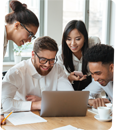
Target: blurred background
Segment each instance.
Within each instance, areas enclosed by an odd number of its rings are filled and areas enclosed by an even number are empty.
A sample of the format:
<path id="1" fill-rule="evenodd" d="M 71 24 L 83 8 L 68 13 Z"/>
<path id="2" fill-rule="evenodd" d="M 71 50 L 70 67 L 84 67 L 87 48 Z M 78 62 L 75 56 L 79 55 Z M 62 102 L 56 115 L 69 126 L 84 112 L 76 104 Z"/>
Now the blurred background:
<path id="1" fill-rule="evenodd" d="M 38 32 L 36 33 L 36 37 L 45 36 L 49 36 L 56 40 L 56 41 L 60 46 L 62 38 L 62 35 L 64 28 L 69 21 L 74 19 L 78 20 L 82 20 L 85 24 L 88 31 L 89 36 L 96 36 L 100 38 L 102 44 L 108 44 L 114 47 L 114 42 L 115 38 L 114 34 L 115 32 L 114 28 L 115 24 L 115 3 L 111 0 L 18 0 L 21 2 L 27 4 L 27 7 L 35 13 L 39 20 L 40 24 L 40 26 Z M 8 42 L 10 43 L 7 48 L 7 52 L 4 58 L 3 66 L 3 70 L 7 70 L 15 64 L 14 61 L 14 53 L 16 53 L 12 50 L 17 46 L 11 41 Z M 31 57 L 31 52 L 33 48 L 33 45 L 34 41 L 32 41 L 26 49 L 22 50 L 21 54 L 22 58 L 22 60 L 27 59 Z M 7 0 L 5 4 L 5 15 L 12 11 L 9 7 L 9 2 L 12 0 Z"/>

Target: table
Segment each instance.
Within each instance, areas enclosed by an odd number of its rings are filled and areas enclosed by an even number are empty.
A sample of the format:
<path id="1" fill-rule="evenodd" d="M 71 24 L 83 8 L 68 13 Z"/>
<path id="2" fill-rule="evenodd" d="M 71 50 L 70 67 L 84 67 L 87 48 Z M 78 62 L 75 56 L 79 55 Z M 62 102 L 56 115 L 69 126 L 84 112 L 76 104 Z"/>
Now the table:
<path id="1" fill-rule="evenodd" d="M 109 122 L 101 122 L 95 119 L 94 116 L 95 114 L 92 113 L 88 111 L 87 112 L 86 116 L 82 117 L 42 117 L 48 121 L 46 122 L 32 124 L 28 124 L 15 126 L 13 125 L 7 120 L 7 124 L 2 126 L 3 129 L 6 130 L 50 130 L 60 127 L 68 125 L 72 125 L 72 126 L 86 130 L 107 130 L 111 128 L 112 123 L 111 121 Z M 31 111 L 34 113 L 40 116 L 39 111 Z"/>

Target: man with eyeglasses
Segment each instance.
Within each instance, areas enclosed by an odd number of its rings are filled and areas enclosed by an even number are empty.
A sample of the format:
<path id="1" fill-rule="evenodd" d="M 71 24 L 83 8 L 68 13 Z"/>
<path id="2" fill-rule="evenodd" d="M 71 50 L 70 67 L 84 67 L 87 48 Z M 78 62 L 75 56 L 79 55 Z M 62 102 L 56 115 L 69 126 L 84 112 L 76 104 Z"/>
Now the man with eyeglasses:
<path id="1" fill-rule="evenodd" d="M 2 83 L 2 104 L 4 111 L 9 111 L 13 110 L 17 111 L 21 111 L 36 110 L 41 109 L 41 100 L 42 92 L 45 91 L 74 91 L 71 84 L 70 84 L 65 73 L 57 62 L 57 59 L 56 54 L 58 50 L 57 44 L 54 40 L 49 37 L 45 36 L 46 37 L 37 38 L 34 44 L 33 50 L 32 53 L 32 58 L 27 60 L 25 60 L 19 63 L 10 69 L 9 70 L 5 76 Z"/>

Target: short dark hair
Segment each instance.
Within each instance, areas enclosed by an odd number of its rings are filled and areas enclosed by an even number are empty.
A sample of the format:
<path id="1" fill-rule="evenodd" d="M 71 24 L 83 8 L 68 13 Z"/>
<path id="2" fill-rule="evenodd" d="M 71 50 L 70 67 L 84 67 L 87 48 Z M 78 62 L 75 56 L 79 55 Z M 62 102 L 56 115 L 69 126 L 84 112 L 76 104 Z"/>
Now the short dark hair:
<path id="1" fill-rule="evenodd" d="M 84 56 L 84 59 L 88 62 L 102 62 L 102 64 L 109 64 L 114 63 L 114 48 L 112 46 L 103 44 L 97 44 L 95 45 L 90 48 L 88 48 Z"/>
<path id="2" fill-rule="evenodd" d="M 37 17 L 36 16 L 31 10 L 27 9 L 27 5 L 26 4 L 22 4 L 22 3 L 16 0 L 14 0 L 10 2 L 10 6 L 12 10 L 12 12 L 6 15 L 5 18 L 6 23 L 11 24 L 16 21 L 18 21 L 23 24 L 26 25 L 32 25 L 38 27 L 39 27 L 39 22 Z"/>
<path id="3" fill-rule="evenodd" d="M 66 42 L 67 38 L 69 34 L 72 30 L 77 29 L 84 37 L 84 44 L 82 48 L 82 56 L 83 56 L 88 47 L 88 35 L 86 27 L 83 21 L 79 20 L 71 20 L 66 26 L 63 33 L 62 40 L 62 56 L 64 65 L 66 69 L 69 73 L 74 71 L 75 69 L 73 64 L 72 53 L 72 52 L 68 46 Z M 88 70 L 87 69 L 87 65 L 86 61 L 84 61 L 83 57 L 82 59 L 82 70 L 83 74 L 87 74 Z"/>
<path id="4" fill-rule="evenodd" d="M 58 51 L 58 47 L 56 41 L 53 39 L 47 36 L 43 36 L 45 37 L 40 37 L 35 40 L 34 44 L 33 51 L 37 53 L 40 51 L 45 50 L 56 51 L 57 52 Z"/>

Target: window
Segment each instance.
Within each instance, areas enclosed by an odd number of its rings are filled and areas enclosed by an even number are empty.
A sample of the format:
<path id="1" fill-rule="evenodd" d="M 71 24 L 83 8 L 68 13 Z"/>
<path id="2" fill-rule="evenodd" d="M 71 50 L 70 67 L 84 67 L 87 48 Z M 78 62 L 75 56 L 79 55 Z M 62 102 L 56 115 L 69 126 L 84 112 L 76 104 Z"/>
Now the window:
<path id="1" fill-rule="evenodd" d="M 35 14 L 38 18 L 39 20 L 40 18 L 40 3 L 43 3 L 39 1 L 41 0 L 17 0 L 20 1 L 22 3 L 23 3 L 27 4 L 27 8 L 34 12 Z M 14 43 L 11 41 L 10 40 L 7 47 L 7 51 L 4 58 L 4 62 L 10 62 L 14 61 L 14 54 L 13 50 L 15 43 Z M 20 54 L 22 55 L 22 59 L 26 59 L 30 57 L 31 57 L 31 52 L 33 48 L 33 45 L 34 41 L 32 41 L 32 43 L 29 48 L 25 50 Z M 8 0 L 6 3 L 5 8 L 5 15 L 9 13 L 10 11 L 11 13 L 11 9 L 9 7 L 9 2 L 12 0 Z M 36 34 L 36 37 L 39 37 L 40 36 L 39 31 L 40 31 L 39 28 Z"/>
<path id="2" fill-rule="evenodd" d="M 66 25 L 69 21 L 79 19 L 77 20 L 82 20 L 83 22 L 84 8 L 84 0 L 63 0 L 63 31 Z"/>
<path id="3" fill-rule="evenodd" d="M 110 1 L 108 0 L 76 0 L 63 0 L 63 31 L 64 29 L 64 28 L 69 21 L 75 19 L 84 21 L 87 29 L 88 31 L 88 35 L 91 36 L 95 36 L 99 37 L 102 43 L 107 44 L 109 43 L 109 26 L 110 22 L 108 18 L 110 14 Z"/>

